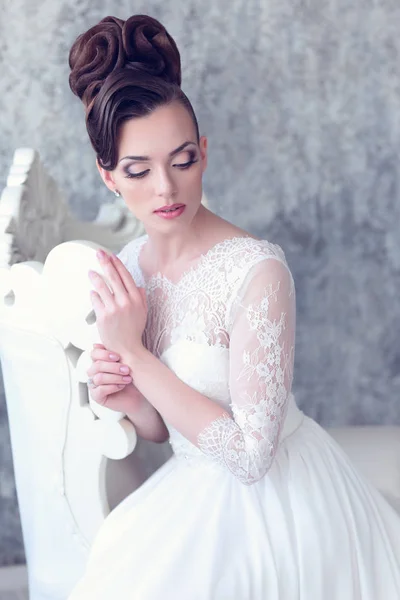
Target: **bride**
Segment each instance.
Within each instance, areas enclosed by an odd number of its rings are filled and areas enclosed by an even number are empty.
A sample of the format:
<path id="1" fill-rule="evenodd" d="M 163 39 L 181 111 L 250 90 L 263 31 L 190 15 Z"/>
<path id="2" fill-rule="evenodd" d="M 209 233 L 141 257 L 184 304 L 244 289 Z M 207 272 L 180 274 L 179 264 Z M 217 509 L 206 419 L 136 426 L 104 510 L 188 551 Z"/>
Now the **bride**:
<path id="1" fill-rule="evenodd" d="M 253 236 L 209 211 L 201 202 L 203 174 L 207 164 L 207 139 L 200 135 L 193 108 L 181 88 L 180 54 L 172 37 L 157 20 L 139 14 L 125 21 L 109 16 L 77 38 L 70 51 L 70 87 L 85 105 L 87 129 L 105 186 L 122 197 L 131 211 L 144 225 L 147 234 L 127 244 L 118 257 L 98 252 L 104 277 L 91 272 L 93 305 L 102 342 L 93 351 L 88 383 L 93 400 L 127 414 L 142 437 L 159 443 L 169 438 L 175 454 L 136 491 L 126 498 L 106 519 L 92 547 L 85 574 L 70 596 L 70 600 L 348 600 L 394 600 L 400 597 L 400 518 L 382 497 L 358 472 L 331 437 L 317 423 L 300 412 L 291 393 L 295 342 L 295 286 L 281 247 Z"/>

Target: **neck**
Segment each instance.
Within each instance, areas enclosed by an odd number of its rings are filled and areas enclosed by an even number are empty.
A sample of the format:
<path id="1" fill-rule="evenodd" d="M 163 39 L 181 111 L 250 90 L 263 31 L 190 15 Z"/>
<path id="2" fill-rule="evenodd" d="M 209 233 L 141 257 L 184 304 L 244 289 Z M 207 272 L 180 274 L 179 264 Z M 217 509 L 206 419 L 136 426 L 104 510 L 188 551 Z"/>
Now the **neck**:
<path id="1" fill-rule="evenodd" d="M 213 219 L 213 214 L 202 203 L 197 212 L 190 225 L 183 229 L 170 234 L 164 234 L 157 231 L 148 231 L 147 256 L 151 258 L 154 271 L 159 271 L 163 272 L 168 266 L 179 263 L 183 263 L 197 257 L 202 251 L 207 234 L 212 228 L 211 222 Z"/>

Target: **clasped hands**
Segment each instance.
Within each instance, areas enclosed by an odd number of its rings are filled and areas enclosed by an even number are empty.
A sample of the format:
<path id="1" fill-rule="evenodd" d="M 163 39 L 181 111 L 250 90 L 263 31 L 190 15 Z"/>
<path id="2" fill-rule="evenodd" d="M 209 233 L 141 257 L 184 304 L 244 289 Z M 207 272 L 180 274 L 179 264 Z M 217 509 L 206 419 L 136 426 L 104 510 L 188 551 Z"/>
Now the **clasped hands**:
<path id="1" fill-rule="evenodd" d="M 137 287 L 131 275 L 120 260 L 114 255 L 98 250 L 97 255 L 108 284 L 102 275 L 89 270 L 89 276 L 94 288 L 91 292 L 91 301 L 96 317 L 96 322 L 102 344 L 95 344 L 91 356 L 93 362 L 87 373 L 89 377 L 91 395 L 94 400 L 115 410 L 126 412 L 132 408 L 132 401 L 138 400 L 141 394 L 132 384 L 132 379 L 129 367 L 120 361 L 133 359 L 137 353 L 144 349 L 142 342 L 142 337 L 147 317 L 147 306 L 145 289 Z"/>

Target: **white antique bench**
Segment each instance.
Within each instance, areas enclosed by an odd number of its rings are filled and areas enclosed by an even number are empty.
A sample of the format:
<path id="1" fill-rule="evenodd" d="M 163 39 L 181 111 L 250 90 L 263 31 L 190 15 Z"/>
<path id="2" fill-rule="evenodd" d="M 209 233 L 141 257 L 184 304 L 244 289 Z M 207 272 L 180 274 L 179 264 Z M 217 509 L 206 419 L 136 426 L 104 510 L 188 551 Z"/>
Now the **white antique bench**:
<path id="1" fill-rule="evenodd" d="M 36 153 L 28 148 L 16 151 L 7 186 L 0 200 L 0 351 L 9 420 L 16 485 L 28 568 L 30 600 L 64 600 L 84 570 L 87 554 L 96 532 L 109 511 L 134 490 L 170 456 L 169 443 L 159 445 L 137 439 L 133 425 L 120 413 L 116 413 L 89 402 L 86 383 L 86 372 L 92 343 L 99 341 L 89 298 L 90 282 L 86 274 L 89 269 L 100 269 L 94 253 L 98 247 L 118 251 L 126 242 L 143 233 L 142 228 L 120 203 L 103 209 L 94 223 L 79 222 L 70 215 L 54 183 L 45 172 Z M 400 512 L 400 427 L 349 427 L 330 429 L 331 433 L 349 454 L 354 462 Z"/>

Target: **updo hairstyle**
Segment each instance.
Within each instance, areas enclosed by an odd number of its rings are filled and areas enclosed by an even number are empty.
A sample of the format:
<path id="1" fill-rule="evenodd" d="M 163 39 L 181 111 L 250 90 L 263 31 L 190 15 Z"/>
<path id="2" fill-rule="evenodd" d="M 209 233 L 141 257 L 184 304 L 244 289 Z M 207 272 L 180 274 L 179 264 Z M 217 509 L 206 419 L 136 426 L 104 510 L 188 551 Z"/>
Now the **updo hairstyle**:
<path id="1" fill-rule="evenodd" d="M 124 21 L 115 17 L 107 17 L 78 37 L 71 48 L 69 56 L 70 75 L 69 84 L 72 92 L 80 98 L 85 107 L 87 132 L 101 167 L 110 171 L 116 168 L 118 157 L 118 138 L 121 126 L 128 120 L 148 115 L 158 107 L 178 101 L 187 109 L 193 120 L 198 142 L 200 135 L 197 121 L 192 105 L 181 89 L 181 68 L 180 55 L 175 42 L 160 22 L 150 16 L 142 15 L 135 15 Z"/>

